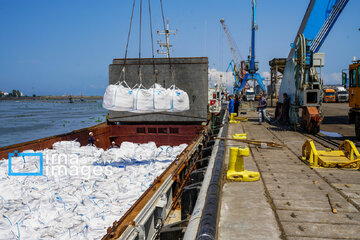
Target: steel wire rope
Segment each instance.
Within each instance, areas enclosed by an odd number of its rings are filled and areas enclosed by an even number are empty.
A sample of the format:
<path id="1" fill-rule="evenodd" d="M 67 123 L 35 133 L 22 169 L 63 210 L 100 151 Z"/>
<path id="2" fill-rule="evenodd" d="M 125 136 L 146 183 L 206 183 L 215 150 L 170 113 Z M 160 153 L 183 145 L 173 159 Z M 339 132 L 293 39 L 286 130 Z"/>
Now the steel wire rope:
<path id="1" fill-rule="evenodd" d="M 151 42 L 152 50 L 152 57 L 153 69 L 153 73 L 155 77 L 155 83 L 158 83 L 158 80 L 155 67 L 155 62 L 154 57 L 155 59 L 154 52 L 153 36 L 152 23 L 151 6 L 151 0 L 148 1 L 149 7 L 149 17 L 150 23 L 149 21 L 150 27 Z"/>
<path id="2" fill-rule="evenodd" d="M 139 64 L 138 74 L 139 76 L 139 83 L 140 83 L 139 87 L 143 86 L 142 85 L 141 67 L 141 36 L 142 30 L 141 32 L 142 28 L 142 0 L 140 0 L 140 6 L 139 10 L 140 12 L 139 16 L 140 20 L 139 25 L 139 62 L 138 60 Z"/>
<path id="3" fill-rule="evenodd" d="M 171 62 L 170 52 L 169 48 L 169 44 L 167 42 L 166 46 L 168 55 L 169 63 L 170 70 L 171 80 L 176 87 L 176 83 L 174 77 L 173 70 Z M 167 30 L 166 30 L 164 14 L 163 8 L 163 4 L 162 0 L 160 0 L 161 9 L 162 17 L 163 26 L 165 35 L 166 37 Z"/>
<path id="4" fill-rule="evenodd" d="M 122 68 L 119 78 L 119 82 L 121 79 L 122 74 L 124 76 L 124 80 L 126 79 L 125 72 L 126 61 L 127 57 L 129 41 L 131 33 L 132 24 L 133 18 L 134 13 L 135 5 L 136 0 L 134 0 L 133 3 L 131 16 L 130 21 L 128 34 L 126 46 L 124 60 L 123 64 L 123 68 Z"/>

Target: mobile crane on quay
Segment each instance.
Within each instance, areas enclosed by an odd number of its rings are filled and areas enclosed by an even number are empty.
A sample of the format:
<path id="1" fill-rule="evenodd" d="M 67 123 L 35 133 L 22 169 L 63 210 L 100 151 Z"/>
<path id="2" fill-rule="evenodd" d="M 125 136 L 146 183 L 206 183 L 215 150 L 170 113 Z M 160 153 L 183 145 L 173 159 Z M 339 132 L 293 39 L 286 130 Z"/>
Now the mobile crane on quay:
<path id="1" fill-rule="evenodd" d="M 250 53 L 247 61 L 241 60 L 243 61 L 238 60 L 240 55 L 237 47 L 235 43 L 230 35 L 229 31 L 226 26 L 224 19 L 219 20 L 224 29 L 233 58 L 229 65 L 228 70 L 231 66 L 235 78 L 234 93 L 242 91 L 248 81 L 251 80 L 257 81 L 264 93 L 266 90 L 265 86 L 259 73 L 257 72 L 259 68 L 258 63 L 255 59 L 255 32 L 258 28 L 258 25 L 256 23 L 256 8 L 257 0 L 251 0 L 252 4 L 252 13 L 251 36 L 251 42 Z"/>
<path id="2" fill-rule="evenodd" d="M 315 134 L 320 131 L 320 125 L 323 119 L 323 115 L 321 111 L 322 99 L 322 81 L 316 69 L 324 66 L 324 54 L 318 52 L 332 28 L 342 11 L 345 7 L 349 0 L 311 0 L 304 16 L 291 50 L 288 56 L 279 93 L 279 102 L 282 103 L 283 99 L 283 93 L 287 93 L 290 98 L 290 106 L 289 117 L 291 125 L 299 123 L 299 109 L 302 109 L 302 116 L 300 124 L 305 131 Z M 319 21 L 319 16 L 325 12 L 325 18 Z"/>

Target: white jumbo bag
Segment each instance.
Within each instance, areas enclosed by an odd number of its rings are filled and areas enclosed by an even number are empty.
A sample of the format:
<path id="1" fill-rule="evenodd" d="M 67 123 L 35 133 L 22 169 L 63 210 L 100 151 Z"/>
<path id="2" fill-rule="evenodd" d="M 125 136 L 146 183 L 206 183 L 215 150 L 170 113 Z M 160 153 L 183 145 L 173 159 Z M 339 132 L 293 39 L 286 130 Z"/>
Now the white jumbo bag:
<path id="1" fill-rule="evenodd" d="M 133 108 L 133 90 L 129 87 L 125 81 L 121 82 L 119 82 L 114 85 L 110 85 L 108 86 L 104 95 L 103 102 L 103 107 L 109 110 L 116 111 L 131 111 Z"/>
<path id="2" fill-rule="evenodd" d="M 103 108 L 110 110 L 115 106 L 114 103 L 115 89 L 116 91 L 117 86 L 115 85 L 108 85 L 104 94 L 103 101 L 103 105 L 102 103 Z"/>
<path id="3" fill-rule="evenodd" d="M 134 106 L 132 111 L 130 112 L 140 113 L 154 112 L 154 107 L 153 90 L 151 89 L 145 89 L 141 83 L 138 87 L 135 86 L 133 90 L 133 98 Z"/>
<path id="4" fill-rule="evenodd" d="M 153 90 L 154 106 L 154 110 L 157 112 L 163 111 L 167 111 L 171 110 L 171 95 L 170 97 L 171 90 L 163 88 L 160 84 L 155 83 L 151 89 Z"/>
<path id="5" fill-rule="evenodd" d="M 116 111 L 130 111 L 132 110 L 134 106 L 133 97 L 133 90 L 129 87 L 125 81 L 122 81 L 117 87 L 117 88 L 115 92 L 114 103 L 115 107 L 113 108 L 115 112 Z"/>
<path id="6" fill-rule="evenodd" d="M 190 109 L 189 103 L 189 99 L 188 94 L 184 91 L 178 88 L 174 85 L 169 88 L 170 92 L 171 101 L 171 108 L 170 112 L 178 112 L 185 111 Z"/>

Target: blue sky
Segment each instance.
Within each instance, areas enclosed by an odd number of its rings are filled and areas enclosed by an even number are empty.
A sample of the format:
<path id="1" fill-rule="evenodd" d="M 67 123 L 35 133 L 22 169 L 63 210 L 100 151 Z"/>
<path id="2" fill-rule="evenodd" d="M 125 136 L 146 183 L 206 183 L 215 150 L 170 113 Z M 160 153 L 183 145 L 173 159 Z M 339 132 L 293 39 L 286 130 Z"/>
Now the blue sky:
<path id="1" fill-rule="evenodd" d="M 62 0 L 0 0 L 0 90 L 10 91 L 14 89 L 18 89 L 29 95 L 33 94 L 42 95 L 80 94 L 89 95 L 102 95 L 108 82 L 108 66 L 114 58 L 119 58 L 124 56 L 127 35 L 131 10 L 132 0 L 78 0 L 74 1 Z M 172 40 L 174 47 L 171 55 L 175 57 L 204 56 L 209 57 L 209 67 L 224 72 L 231 58 L 230 50 L 219 21 L 223 17 L 243 56 L 247 56 L 250 42 L 251 0 L 229 0 L 225 1 L 211 0 L 164 0 L 165 16 L 169 18 L 171 27 L 180 31 Z M 266 76 L 269 71 L 268 61 L 275 57 L 286 57 L 290 49 L 290 44 L 294 39 L 308 4 L 308 0 L 295 1 L 281 0 L 258 0 L 257 21 L 259 26 L 256 43 L 256 57 L 260 64 L 260 73 Z M 323 72 L 325 83 L 340 83 L 340 71 L 348 66 L 354 56 L 360 57 L 360 13 L 360 0 L 350 0 L 320 51 L 326 53 L 325 65 Z M 143 0 L 143 14 L 142 57 L 151 57 L 151 51 L 148 16 L 148 0 Z M 128 57 L 138 57 L 139 11 L 136 7 Z M 159 0 L 151 0 L 154 31 L 162 28 Z M 155 41 L 161 38 L 155 35 Z"/>

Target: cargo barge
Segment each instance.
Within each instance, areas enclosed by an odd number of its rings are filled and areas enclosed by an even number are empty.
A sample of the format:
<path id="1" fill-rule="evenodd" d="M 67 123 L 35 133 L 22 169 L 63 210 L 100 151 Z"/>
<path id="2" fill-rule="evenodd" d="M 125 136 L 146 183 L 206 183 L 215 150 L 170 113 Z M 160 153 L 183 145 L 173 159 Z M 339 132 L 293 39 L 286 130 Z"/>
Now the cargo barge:
<path id="1" fill-rule="evenodd" d="M 208 62 L 207 58 L 176 58 L 171 60 L 172 67 L 176 74 L 175 80 L 169 76 L 169 59 L 141 59 L 141 66 L 145 77 L 144 86 L 150 86 L 155 81 L 161 83 L 165 87 L 169 87 L 174 84 L 188 93 L 190 100 L 190 110 L 185 112 L 167 113 L 160 112 L 145 114 L 109 111 L 106 122 L 90 127 L 73 131 L 68 133 L 26 142 L 0 148 L 0 159 L 7 159 L 9 153 L 16 151 L 51 149 L 55 142 L 77 140 L 84 147 L 88 142 L 89 132 L 93 132 L 95 137 L 99 141 L 95 144 L 99 148 L 107 149 L 114 140 L 118 146 L 123 142 L 145 143 L 155 142 L 157 146 L 166 145 L 175 146 L 185 143 L 189 145 L 151 185 L 121 218 L 113 223 L 104 234 L 103 239 L 152 239 L 156 237 L 166 239 L 183 238 L 184 230 L 194 209 L 197 196 L 200 190 L 215 142 L 215 138 L 220 130 L 225 111 L 224 106 L 220 114 L 213 115 L 209 114 L 207 108 L 207 91 L 208 81 L 207 76 Z M 122 66 L 126 65 L 128 85 L 135 85 L 137 80 L 136 71 L 139 59 L 127 59 L 125 63 L 124 59 L 114 59 L 113 64 L 110 65 L 109 84 L 117 83 Z M 154 60 L 157 71 L 157 77 L 152 74 Z"/>

